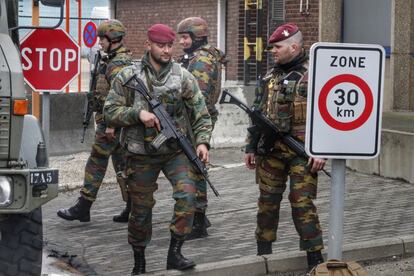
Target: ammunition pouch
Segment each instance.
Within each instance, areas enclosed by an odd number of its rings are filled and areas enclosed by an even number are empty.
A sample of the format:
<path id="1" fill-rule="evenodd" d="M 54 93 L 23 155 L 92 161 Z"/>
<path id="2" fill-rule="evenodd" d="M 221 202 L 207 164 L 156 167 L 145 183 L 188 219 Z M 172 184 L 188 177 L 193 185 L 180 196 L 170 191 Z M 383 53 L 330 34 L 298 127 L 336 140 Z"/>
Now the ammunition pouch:
<path id="1" fill-rule="evenodd" d="M 306 123 L 306 111 L 307 103 L 303 101 L 299 101 L 301 102 L 294 102 L 293 105 L 293 119 L 292 121 L 293 125 L 302 125 Z"/>
<path id="2" fill-rule="evenodd" d="M 295 93 L 295 89 L 296 81 L 289 81 L 285 80 L 286 83 L 281 84 L 282 88 L 281 86 L 279 93 L 277 95 L 277 103 L 282 104 L 292 102 L 294 101 Z M 275 88 L 277 87 L 279 86 L 275 86 Z"/>
<path id="3" fill-rule="evenodd" d="M 281 132 L 289 133 L 291 129 L 292 119 L 292 103 L 285 103 L 283 104 L 278 104 L 277 107 L 277 113 L 275 122 L 279 127 Z"/>
<path id="4" fill-rule="evenodd" d="M 179 149 L 177 142 L 171 139 L 165 140 L 165 136 L 161 134 L 157 134 L 156 128 L 146 128 L 142 125 L 135 125 L 131 127 L 127 127 L 122 129 L 121 139 L 121 145 L 129 152 L 134 154 L 147 155 L 157 155 L 170 154 L 178 151 Z"/>
<path id="5" fill-rule="evenodd" d="M 303 97 L 298 96 L 296 100 L 293 104 L 292 126 L 291 133 L 293 136 L 304 137 L 305 135 L 306 122 L 307 110 L 307 105 L 306 98 L 301 98 Z"/>

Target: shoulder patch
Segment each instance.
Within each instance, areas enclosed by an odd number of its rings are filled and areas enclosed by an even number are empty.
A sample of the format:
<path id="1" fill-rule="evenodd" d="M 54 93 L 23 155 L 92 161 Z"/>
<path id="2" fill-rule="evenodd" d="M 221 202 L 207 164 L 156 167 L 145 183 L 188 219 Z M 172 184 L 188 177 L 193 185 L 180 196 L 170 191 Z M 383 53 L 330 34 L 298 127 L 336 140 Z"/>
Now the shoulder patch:
<path id="1" fill-rule="evenodd" d="M 283 80 L 291 81 L 295 81 L 296 82 L 300 80 L 301 78 L 302 80 L 303 74 L 300 73 L 296 71 L 293 71 L 291 72 L 284 77 Z"/>

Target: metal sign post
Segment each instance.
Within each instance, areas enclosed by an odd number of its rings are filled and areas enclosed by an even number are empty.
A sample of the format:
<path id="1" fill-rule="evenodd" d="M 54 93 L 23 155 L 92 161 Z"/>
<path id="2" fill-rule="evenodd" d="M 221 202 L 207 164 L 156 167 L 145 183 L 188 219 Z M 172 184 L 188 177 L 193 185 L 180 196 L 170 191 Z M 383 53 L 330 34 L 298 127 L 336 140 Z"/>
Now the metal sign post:
<path id="1" fill-rule="evenodd" d="M 50 120 L 50 92 L 43 92 L 42 97 L 42 126 L 44 137 L 44 141 L 47 149 L 49 145 Z"/>
<path id="2" fill-rule="evenodd" d="M 331 184 L 330 206 L 329 221 L 328 259 L 332 259 L 341 260 L 342 256 L 343 225 L 344 215 L 344 205 L 345 183 L 345 175 L 346 159 L 332 159 Z"/>
<path id="3" fill-rule="evenodd" d="M 332 169 L 329 228 L 328 259 L 342 259 L 343 226 L 344 218 L 345 180 L 346 159 L 369 159 L 378 156 L 380 149 L 384 68 L 385 58 L 385 52 L 382 46 L 376 45 L 348 44 L 340 43 L 316 43 L 311 47 L 308 86 L 308 100 L 305 149 L 310 156 L 322 158 L 332 158 Z"/>

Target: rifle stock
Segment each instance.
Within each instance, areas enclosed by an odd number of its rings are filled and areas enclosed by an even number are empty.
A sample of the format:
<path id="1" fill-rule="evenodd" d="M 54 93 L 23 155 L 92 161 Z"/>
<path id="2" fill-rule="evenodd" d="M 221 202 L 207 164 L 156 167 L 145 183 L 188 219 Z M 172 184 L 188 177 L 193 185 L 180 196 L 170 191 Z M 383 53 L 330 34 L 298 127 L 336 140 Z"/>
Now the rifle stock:
<path id="1" fill-rule="evenodd" d="M 157 100 L 151 97 L 143 81 L 135 75 L 123 82 L 123 86 L 130 88 L 142 95 L 148 103 L 153 112 L 160 122 L 161 128 L 160 134 L 153 141 L 152 145 L 156 150 L 164 142 L 169 139 L 175 139 L 198 173 L 200 173 L 208 184 L 216 196 L 219 197 L 219 193 L 209 179 L 207 169 L 204 163 L 201 161 L 189 139 L 176 128 L 172 119 L 161 103 Z M 131 80 L 135 80 L 135 85 L 129 85 Z"/>
<path id="2" fill-rule="evenodd" d="M 223 90 L 222 95 L 219 102 L 221 104 L 235 104 L 247 113 L 251 119 L 254 127 L 249 127 L 250 131 L 258 130 L 268 136 L 280 139 L 287 145 L 297 154 L 305 158 L 309 158 L 304 148 L 304 145 L 289 134 L 282 133 L 276 124 L 275 124 L 269 119 L 259 110 L 250 108 L 239 99 L 226 90 Z M 330 173 L 323 169 L 322 170 L 325 174 L 330 177 Z"/>

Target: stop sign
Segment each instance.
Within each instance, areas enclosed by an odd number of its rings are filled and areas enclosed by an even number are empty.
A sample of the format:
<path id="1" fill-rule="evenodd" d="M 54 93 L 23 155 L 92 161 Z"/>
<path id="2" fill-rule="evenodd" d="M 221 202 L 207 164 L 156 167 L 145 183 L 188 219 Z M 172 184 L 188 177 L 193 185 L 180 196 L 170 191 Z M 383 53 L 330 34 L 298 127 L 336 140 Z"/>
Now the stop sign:
<path id="1" fill-rule="evenodd" d="M 20 44 L 20 48 L 22 60 L 22 67 L 25 80 L 32 89 L 38 91 L 61 91 L 80 73 L 80 48 L 64 30 L 60 29 L 35 29 L 22 39 Z"/>

